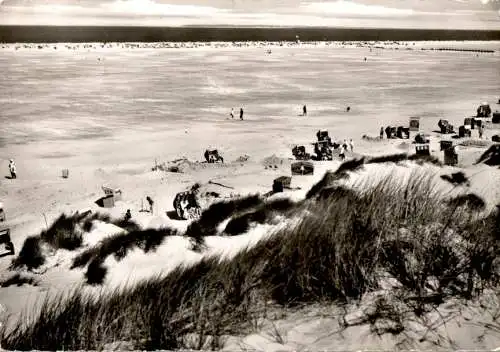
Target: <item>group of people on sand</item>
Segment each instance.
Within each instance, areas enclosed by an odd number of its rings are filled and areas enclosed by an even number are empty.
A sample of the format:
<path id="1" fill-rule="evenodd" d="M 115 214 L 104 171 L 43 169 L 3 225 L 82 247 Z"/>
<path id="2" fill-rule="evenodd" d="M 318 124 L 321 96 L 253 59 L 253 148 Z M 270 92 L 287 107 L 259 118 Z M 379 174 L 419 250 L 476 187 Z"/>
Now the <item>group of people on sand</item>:
<path id="1" fill-rule="evenodd" d="M 353 152 L 354 148 L 354 144 L 352 138 L 351 138 L 348 143 L 346 139 L 344 139 L 344 141 L 340 147 L 339 156 L 342 161 L 345 160 L 345 155 L 346 151 L 350 150 L 350 152 Z"/>
<path id="2" fill-rule="evenodd" d="M 243 108 L 240 108 L 239 113 L 240 120 L 243 120 L 244 111 Z M 234 119 L 235 115 L 234 108 L 231 108 L 231 112 L 230 113 L 231 119 Z"/>

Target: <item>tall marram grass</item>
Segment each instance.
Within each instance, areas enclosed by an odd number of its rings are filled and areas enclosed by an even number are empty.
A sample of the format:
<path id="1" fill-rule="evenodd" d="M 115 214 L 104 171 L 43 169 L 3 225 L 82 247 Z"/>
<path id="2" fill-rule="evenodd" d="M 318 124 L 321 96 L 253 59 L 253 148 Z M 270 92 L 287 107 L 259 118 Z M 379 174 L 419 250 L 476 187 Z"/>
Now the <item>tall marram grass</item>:
<path id="1" fill-rule="evenodd" d="M 140 232 L 140 228 L 138 224 L 131 220 L 121 219 L 112 219 L 108 214 L 94 213 L 93 215 L 76 213 L 70 216 L 63 214 L 58 217 L 47 229 L 43 231 L 37 236 L 31 236 L 26 239 L 18 256 L 12 261 L 11 268 L 16 269 L 25 267 L 29 270 L 36 269 L 45 263 L 45 258 L 43 252 L 42 245 L 45 244 L 56 250 L 60 249 L 73 250 L 79 249 L 82 246 L 84 233 L 92 230 L 93 224 L 95 220 L 111 223 L 123 229 L 127 232 Z"/>
<path id="2" fill-rule="evenodd" d="M 230 259 L 206 258 L 191 266 L 180 266 L 165 276 L 148 279 L 133 287 L 91 297 L 78 290 L 66 297 L 47 300 L 42 307 L 40 315 L 25 324 L 22 319 L 2 335 L 2 347 L 9 349 L 37 349 L 44 350 L 67 349 L 100 349 L 113 342 L 127 341 L 139 349 L 219 348 L 223 343 L 223 336 L 239 334 L 252 330 L 251 321 L 263 314 L 263 309 L 269 301 L 281 306 L 360 299 L 365 293 L 377 290 L 388 273 L 400 283 L 405 294 L 403 301 L 417 314 L 425 314 L 428 305 L 446 301 L 450 297 L 471 298 L 487 287 L 499 287 L 498 261 L 500 252 L 499 230 L 500 216 L 498 210 L 486 216 L 467 201 L 451 201 L 439 193 L 431 175 L 414 174 L 406 181 L 389 178 L 377 183 L 360 185 L 351 191 L 335 183 L 349 172 L 359 169 L 361 164 L 349 164 L 337 174 L 321 181 L 310 193 L 308 199 L 295 210 L 304 216 L 297 225 L 284 228 Z M 208 223 L 213 228 L 225 215 Z M 400 328 L 391 333 L 401 333 Z"/>

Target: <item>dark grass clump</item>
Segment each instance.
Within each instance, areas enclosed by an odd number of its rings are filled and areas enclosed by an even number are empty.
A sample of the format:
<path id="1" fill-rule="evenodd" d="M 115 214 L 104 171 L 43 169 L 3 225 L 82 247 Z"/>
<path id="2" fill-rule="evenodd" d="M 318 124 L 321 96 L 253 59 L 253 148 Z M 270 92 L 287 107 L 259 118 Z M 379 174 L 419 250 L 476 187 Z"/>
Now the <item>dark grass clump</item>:
<path id="1" fill-rule="evenodd" d="M 426 163 L 438 166 L 442 166 L 443 164 L 442 163 L 438 158 L 431 155 L 430 155 L 413 154 L 408 156 L 408 160 L 413 161 L 415 161 L 417 164 L 422 165 Z"/>
<path id="2" fill-rule="evenodd" d="M 311 188 L 306 195 L 306 199 L 310 199 L 316 197 L 322 189 L 332 185 L 337 181 L 348 178 L 349 176 L 349 172 L 354 172 L 360 170 L 363 166 L 365 159 L 361 158 L 359 159 L 354 159 L 347 161 L 340 165 L 338 169 L 334 172 L 327 172 L 322 179 Z"/>
<path id="3" fill-rule="evenodd" d="M 480 211 L 484 210 L 486 205 L 483 199 L 475 194 L 471 193 L 466 194 L 458 196 L 448 201 L 448 204 L 452 207 L 466 207 L 472 210 L 476 211 Z"/>
<path id="4" fill-rule="evenodd" d="M 490 166 L 496 166 L 500 165 L 500 144 L 496 144 L 494 145 L 493 145 L 484 152 L 481 156 L 476 163 L 476 164 L 483 163 Z"/>
<path id="5" fill-rule="evenodd" d="M 367 164 L 386 163 L 398 163 L 402 161 L 408 160 L 408 155 L 405 153 L 399 153 L 401 154 L 396 154 L 369 158 L 366 162 Z"/>
<path id="6" fill-rule="evenodd" d="M 38 286 L 38 282 L 35 278 L 27 276 L 25 276 L 19 273 L 17 273 L 2 281 L 0 281 L 0 287 L 7 287 L 15 285 L 17 286 L 21 286 L 25 284 L 31 285 L 34 286 Z"/>
<path id="7" fill-rule="evenodd" d="M 166 237 L 177 235 L 177 231 L 170 229 L 163 229 L 159 230 L 149 229 L 148 230 L 129 232 L 130 233 L 120 233 L 106 238 L 99 244 L 84 251 L 75 257 L 72 264 L 71 269 L 80 268 L 88 265 L 86 277 L 88 283 L 97 284 L 99 281 L 93 281 L 93 278 L 97 277 L 101 274 L 106 275 L 106 270 L 101 270 L 104 262 L 108 256 L 112 255 L 119 261 L 126 257 L 129 251 L 135 248 L 139 248 L 146 253 L 153 251 L 163 242 Z M 97 271 L 98 275 L 95 274 Z"/>
<path id="8" fill-rule="evenodd" d="M 57 218 L 49 228 L 40 234 L 41 239 L 55 249 L 61 249 L 74 250 L 80 247 L 83 242 L 83 236 L 82 231 L 77 229 L 77 225 L 83 220 L 84 216 L 79 215 L 67 216 L 64 214 Z"/>
<path id="9" fill-rule="evenodd" d="M 90 285 L 100 285 L 104 283 L 105 277 L 107 273 L 107 268 L 103 265 L 103 261 L 99 258 L 94 258 L 90 263 L 84 275 L 87 283 Z"/>
<path id="10" fill-rule="evenodd" d="M 358 195 L 353 189 L 340 185 L 334 185 L 322 189 L 319 193 L 318 198 L 322 200 L 330 199 L 328 200 L 332 201 L 335 199 L 345 198 L 347 199 L 358 200 Z"/>
<path id="11" fill-rule="evenodd" d="M 217 230 L 217 226 L 222 222 L 234 214 L 257 206 L 263 204 L 264 200 L 259 195 L 253 195 L 245 197 L 214 203 L 202 213 L 200 219 L 190 224 L 186 231 L 185 236 L 190 237 L 193 242 L 193 250 L 197 251 L 202 249 L 204 246 L 204 237 L 216 235 Z"/>
<path id="12" fill-rule="evenodd" d="M 97 213 L 95 213 L 91 215 L 86 217 L 82 223 L 82 227 L 85 232 L 89 232 L 92 230 L 93 222 L 93 221 L 98 220 L 104 222 L 111 223 L 111 217 L 107 214 Z"/>
<path id="13" fill-rule="evenodd" d="M 288 199 L 278 199 L 263 203 L 255 209 L 234 217 L 229 221 L 225 228 L 224 233 L 233 236 L 242 234 L 248 231 L 252 223 L 256 223 L 261 224 L 268 223 L 273 220 L 277 216 L 286 213 L 296 205 Z"/>
<path id="14" fill-rule="evenodd" d="M 500 221 L 498 211 L 483 217 L 471 209 L 469 203 L 458 207 L 449 205 L 433 186 L 433 175 L 416 174 L 407 184 L 390 178 L 354 193 L 332 192 L 329 197 L 315 198 L 303 204 L 309 211 L 298 213 L 304 217 L 297 225 L 286 227 L 230 259 L 206 258 L 191 266 L 180 266 L 165 276 L 148 279 L 135 286 L 94 298 L 77 291 L 66 298 L 61 297 L 46 302 L 35 319 L 27 322 L 21 319 L 11 331 L 2 335 L 2 346 L 9 350 L 86 350 L 103 349 L 106 344 L 118 341 L 129 341 L 135 349 L 164 350 L 222 348 L 223 336 L 249 333 L 252 321 L 265 316 L 268 301 L 283 307 L 360 299 L 364 293 L 376 291 L 383 276 L 389 273 L 401 284 L 394 296 L 400 309 L 394 309 L 393 302 L 376 301 L 373 309 L 358 320 L 375 326 L 380 319 L 396 322 L 378 333 L 401 334 L 406 328 L 406 321 L 425 314 L 450 298 L 471 299 L 488 287 L 498 288 L 499 229 Z M 99 264 L 103 262 L 96 258 L 91 277 L 101 279 Z"/>
<path id="15" fill-rule="evenodd" d="M 455 186 L 463 185 L 467 186 L 471 185 L 469 180 L 464 173 L 460 171 L 460 172 L 453 173 L 450 175 L 441 175 L 440 178 L 450 183 Z"/>
<path id="16" fill-rule="evenodd" d="M 45 258 L 42 252 L 41 243 L 43 242 L 39 236 L 31 236 L 26 239 L 21 250 L 16 258 L 12 261 L 11 266 L 12 269 L 16 269 L 20 268 L 25 267 L 29 270 L 35 269 L 39 267 L 45 263 Z"/>

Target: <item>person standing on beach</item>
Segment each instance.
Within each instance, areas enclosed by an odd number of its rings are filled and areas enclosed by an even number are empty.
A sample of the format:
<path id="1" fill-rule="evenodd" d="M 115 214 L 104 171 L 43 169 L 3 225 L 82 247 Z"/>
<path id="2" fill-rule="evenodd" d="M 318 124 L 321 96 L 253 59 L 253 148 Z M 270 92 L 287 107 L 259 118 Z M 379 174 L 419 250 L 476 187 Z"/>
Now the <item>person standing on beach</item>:
<path id="1" fill-rule="evenodd" d="M 345 144 L 341 145 L 339 155 L 340 158 L 343 162 L 345 159 L 345 149 L 344 145 Z"/>
<path id="2" fill-rule="evenodd" d="M 243 120 L 243 115 L 244 113 L 243 108 L 240 108 L 240 120 Z"/>
<path id="3" fill-rule="evenodd" d="M 384 129 L 383 125 L 380 129 L 380 139 L 383 139 L 384 133 Z"/>
<path id="4" fill-rule="evenodd" d="M 234 118 L 234 108 L 231 108 L 231 110 L 230 115 L 233 120 Z"/>
<path id="5" fill-rule="evenodd" d="M 303 116 L 306 116 L 307 114 L 307 108 L 305 104 L 303 107 Z"/>
<path id="6" fill-rule="evenodd" d="M 353 151 L 354 146 L 353 142 L 352 137 L 349 142 L 350 150 L 352 153 Z"/>
<path id="7" fill-rule="evenodd" d="M 154 202 L 151 197 L 147 196 L 146 199 L 149 204 L 150 208 L 150 213 L 153 214 L 153 210 Z"/>
<path id="8" fill-rule="evenodd" d="M 478 130 L 479 138 L 482 139 L 484 130 L 483 129 L 483 125 L 481 125 L 483 124 L 479 125 Z"/>
<path id="9" fill-rule="evenodd" d="M 9 170 L 11 175 L 11 179 L 16 179 L 17 177 L 16 167 L 15 163 L 13 159 L 10 159 L 9 164 Z"/>

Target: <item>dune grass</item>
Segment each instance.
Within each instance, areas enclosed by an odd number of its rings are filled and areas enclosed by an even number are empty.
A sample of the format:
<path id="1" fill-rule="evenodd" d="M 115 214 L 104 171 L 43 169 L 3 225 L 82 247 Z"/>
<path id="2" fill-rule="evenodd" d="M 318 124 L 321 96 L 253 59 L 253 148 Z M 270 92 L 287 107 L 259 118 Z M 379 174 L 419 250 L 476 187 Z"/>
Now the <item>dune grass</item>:
<path id="1" fill-rule="evenodd" d="M 18 256 L 12 261 L 11 268 L 14 269 L 25 267 L 29 270 L 36 269 L 45 263 L 45 257 L 41 246 L 45 244 L 56 250 L 60 249 L 71 250 L 75 250 L 82 247 L 84 233 L 92 230 L 93 222 L 97 220 L 113 224 L 129 232 L 140 232 L 140 228 L 138 224 L 131 220 L 119 219 L 112 219 L 108 214 L 95 213 L 91 215 L 87 214 L 76 214 L 69 216 L 62 214 L 53 222 L 49 228 L 43 231 L 37 236 L 31 236 L 26 239 Z M 86 255 L 82 253 L 82 258 Z"/>
<path id="2" fill-rule="evenodd" d="M 42 250 L 41 243 L 41 238 L 38 236 L 29 236 L 25 241 L 22 248 L 17 257 L 13 259 L 10 268 L 13 269 L 17 269 L 25 267 L 29 270 L 32 270 L 37 268 L 44 264 L 46 260 Z"/>
<path id="3" fill-rule="evenodd" d="M 7 279 L 0 281 L 0 287 L 7 287 L 15 285 L 17 286 L 21 286 L 25 284 L 36 286 L 38 286 L 38 282 L 34 277 L 28 276 L 23 275 L 19 273 L 16 273 L 7 278 Z"/>
<path id="4" fill-rule="evenodd" d="M 39 349 L 44 350 L 67 349 L 100 349 L 113 342 L 128 341 L 137 349 L 221 348 L 224 336 L 242 334 L 254 330 L 251 322 L 263 315 L 267 302 L 282 306 L 361 299 L 364 294 L 377 290 L 388 273 L 401 285 L 400 304 L 405 304 L 406 310 L 391 310 L 391 305 L 378 301 L 378 313 L 364 319 L 367 324 L 375 324 L 378 316 L 395 320 L 395 328 L 386 331 L 397 335 L 405 329 L 402 322 L 409 313 L 421 316 L 452 297 L 470 299 L 489 287 L 499 287 L 498 272 L 500 215 L 498 209 L 485 217 L 480 215 L 477 206 L 468 201 L 455 203 L 444 199 L 435 186 L 432 175 L 414 174 L 406 183 L 390 177 L 378 183 L 356 187 L 357 191 L 347 192 L 330 181 L 360 168 L 361 163 L 350 163 L 336 175 L 328 175 L 317 185 L 306 203 L 299 206 L 307 209 L 298 225 L 284 228 L 230 259 L 206 258 L 191 266 L 180 266 L 165 276 L 148 279 L 132 287 L 93 297 L 78 290 L 65 297 L 47 300 L 42 307 L 40 315 L 25 324 L 20 319 L 9 332 L 5 331 L 2 336 L 2 347 L 9 349 Z M 247 198 L 240 203 L 217 205 L 202 219 L 195 230 L 202 234 L 212 234 L 216 225 L 232 214 L 260 204 L 259 198 Z M 96 256 L 87 254 L 88 258 L 94 258 L 96 282 L 102 275 L 102 259 L 106 253 L 114 253 L 119 245 L 111 244 Z"/>
<path id="5" fill-rule="evenodd" d="M 112 255 L 119 261 L 126 257 L 127 253 L 135 248 L 139 248 L 146 253 L 153 251 L 161 244 L 166 237 L 177 235 L 177 231 L 168 228 L 159 230 L 151 229 L 120 233 L 106 238 L 96 245 L 87 249 L 76 256 L 73 260 L 71 269 L 80 268 L 88 265 L 85 275 L 88 284 L 102 284 L 104 280 L 107 270 L 104 266 L 104 262 L 108 256 Z"/>
<path id="6" fill-rule="evenodd" d="M 193 250 L 198 251 L 202 250 L 205 246 L 204 241 L 204 237 L 208 236 L 212 236 L 216 234 L 218 225 L 233 215 L 247 210 L 257 206 L 263 204 L 264 200 L 258 195 L 251 195 L 249 196 L 236 198 L 231 200 L 214 203 L 202 213 L 200 219 L 190 224 L 185 232 L 185 236 L 191 238 L 193 246 Z"/>

